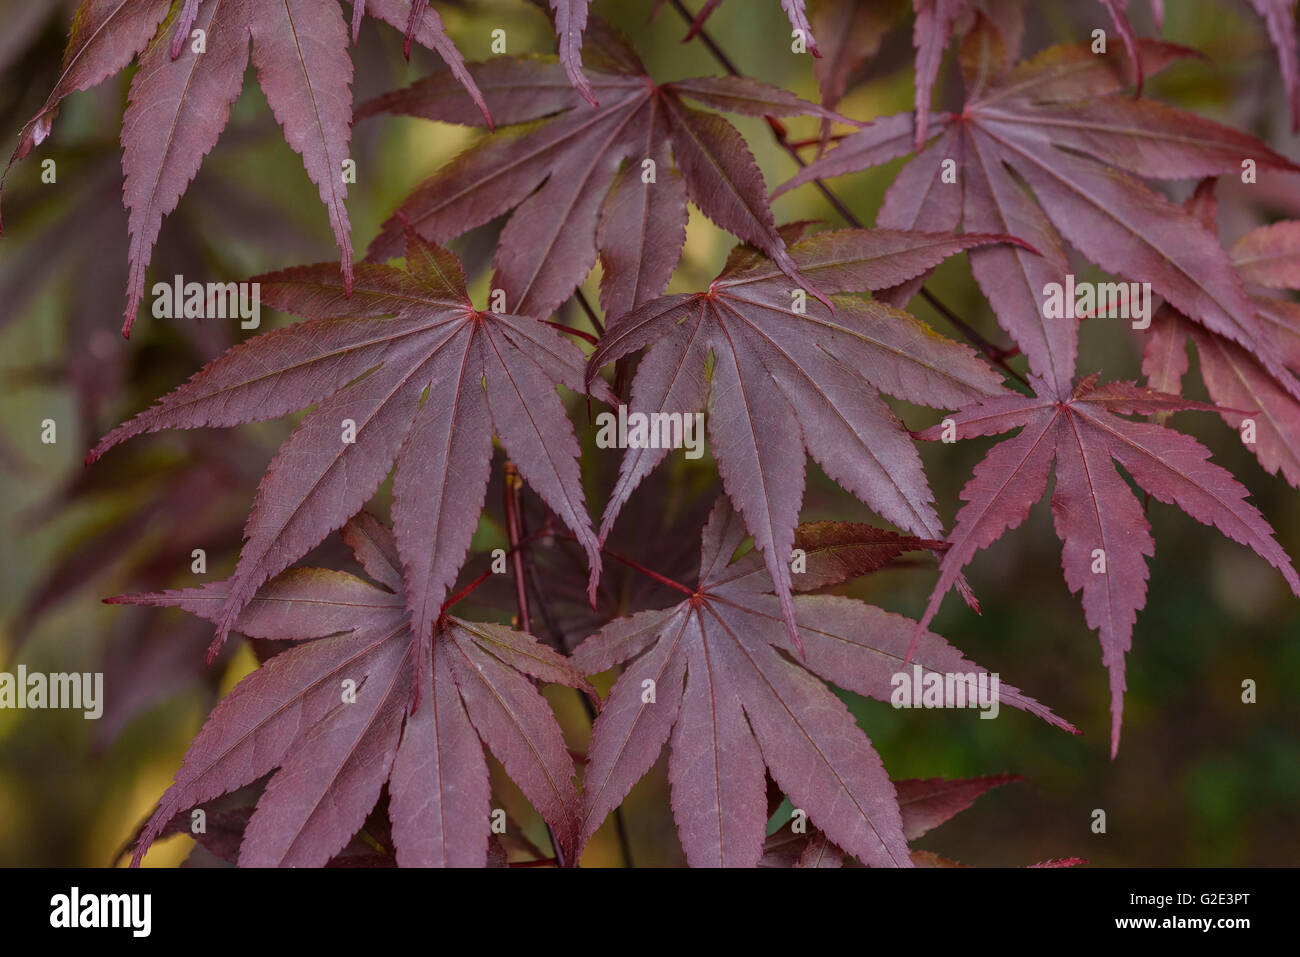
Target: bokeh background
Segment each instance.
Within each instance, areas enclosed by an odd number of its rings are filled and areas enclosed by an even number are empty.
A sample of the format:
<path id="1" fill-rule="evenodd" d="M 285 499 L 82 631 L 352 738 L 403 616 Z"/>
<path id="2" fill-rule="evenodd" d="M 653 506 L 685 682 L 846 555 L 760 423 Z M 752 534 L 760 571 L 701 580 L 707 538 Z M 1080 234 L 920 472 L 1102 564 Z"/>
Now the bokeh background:
<path id="1" fill-rule="evenodd" d="M 192 584 L 190 550 L 205 548 L 210 579 L 230 572 L 257 480 L 294 419 L 222 432 L 172 433 L 133 441 L 88 470 L 81 458 L 99 436 L 177 384 L 243 334 L 227 324 L 141 317 L 129 342 L 119 336 L 127 249 L 118 137 L 131 70 L 65 102 L 51 138 L 11 171 L 5 193 L 0 272 L 0 670 L 104 671 L 108 710 L 98 723 L 73 712 L 0 710 L 0 865 L 109 865 L 150 810 L 216 698 L 258 664 L 253 650 L 235 641 L 210 670 L 200 664 L 211 629 L 177 612 L 104 605 L 104 596 Z M 997 790 L 916 844 L 968 864 L 1010 866 L 1075 855 L 1100 865 L 1285 865 L 1300 861 L 1300 604 L 1264 561 L 1172 508 L 1150 503 L 1156 546 L 1146 610 L 1139 615 L 1129 662 L 1123 738 L 1117 759 L 1108 758 L 1108 690 L 1097 641 L 1060 577 L 1060 551 L 1045 500 L 1026 524 L 977 558 L 967 573 L 984 609 L 980 617 L 950 597 L 934 626 L 965 652 L 1084 729 L 1076 738 L 1010 708 L 990 723 L 969 712 L 907 712 L 845 696 L 894 778 L 1019 773 L 1027 780 Z M 251 76 L 223 137 L 163 230 L 148 279 L 227 280 L 337 256 L 315 189 L 285 142 Z M 1262 24 L 1244 1 L 1182 0 L 1168 5 L 1162 36 L 1206 53 L 1149 81 L 1146 93 L 1257 135 L 1294 159 L 1300 145 L 1290 133 L 1280 71 Z M 352 151 L 360 173 L 348 199 L 358 251 L 411 188 L 479 135 L 476 130 L 382 117 L 356 123 Z M 0 129 L 15 134 L 53 87 L 73 4 L 0 0 Z M 621 520 L 628 549 L 664 571 L 688 567 L 697 547 L 700 511 L 719 490 L 709 458 L 690 464 L 676 455 Z M 710 20 L 710 30 L 743 72 L 817 99 L 809 58 L 789 52 L 789 29 L 776 0 L 728 0 Z M 650 0 L 596 0 L 593 10 L 626 30 L 658 80 L 717 73 L 721 70 L 670 7 L 649 21 Z M 1217 417 L 1183 412 L 1176 421 L 1246 484 L 1291 555 L 1300 555 L 1300 493 L 1263 471 Z M 451 37 L 470 60 L 488 56 L 491 30 L 505 28 L 511 53 L 552 51 L 554 38 L 545 16 L 524 0 L 437 1 Z M 911 18 L 903 18 L 857 77 L 840 110 L 860 120 L 911 108 Z M 637 866 L 681 865 L 661 761 L 624 803 L 628 839 Z M 435 56 L 417 48 L 405 62 L 399 33 L 369 20 L 354 51 L 356 103 L 442 67 Z M 1300 216 L 1300 177 L 1273 177 L 1253 187 L 1221 184 L 1221 230 L 1227 242 L 1259 223 Z M 1081 0 L 1030 0 L 1027 53 L 1110 26 L 1102 6 Z M 933 560 L 921 558 L 838 590 L 915 617 L 934 582 Z M 1079 371 L 1137 378 L 1140 353 L 1118 322 L 1085 322 Z M 686 251 L 670 291 L 697 290 L 715 274 L 733 241 L 692 209 Z M 922 449 L 943 518 L 950 523 L 960 489 L 988 441 Z M 961 257 L 942 266 L 929 287 L 988 337 L 1005 344 Z M 804 519 L 876 520 L 811 464 Z M 858 216 L 870 222 L 901 161 L 831 183 Z M 773 188 L 796 170 L 760 120 L 735 119 Z M 474 272 L 472 291 L 482 306 L 497 222 L 452 243 Z M 777 220 L 814 219 L 842 225 L 817 191 L 804 187 L 776 201 Z M 594 449 L 588 429 L 583 465 L 589 501 L 603 505 L 618 454 Z M 503 537 L 500 485 L 493 482 L 467 579 Z M 588 719 L 571 691 L 548 690 L 575 749 L 585 747 Z M 545 847 L 545 834 L 519 794 L 501 779 L 498 795 L 531 838 Z M 486 587 L 464 611 L 509 621 L 510 593 Z M 612 601 L 673 600 L 612 569 Z M 622 864 L 608 821 L 587 852 L 584 864 Z M 180 836 L 158 844 L 146 863 L 170 867 L 187 859 L 192 842 Z M 937 90 L 949 105 L 961 94 L 949 62 Z M 899 406 L 912 428 L 936 422 L 936 412 Z M 957 333 L 918 298 L 911 308 L 946 334 Z M 331 539 L 307 563 L 347 562 Z M 57 184 L 40 183 L 40 160 L 57 160 Z M 1145 2 L 1131 11 L 1142 33 L 1154 30 Z M 59 423 L 55 445 L 39 442 L 44 418 Z M 1258 682 L 1258 704 L 1240 702 L 1244 678 Z M 815 136 L 814 121 L 791 121 L 792 138 Z M 1091 833 L 1094 808 L 1107 811 L 1108 833 Z M 290 320 L 265 311 L 262 329 Z M 373 508 L 386 515 L 387 485 Z M 580 629 L 581 610 L 564 619 Z"/>

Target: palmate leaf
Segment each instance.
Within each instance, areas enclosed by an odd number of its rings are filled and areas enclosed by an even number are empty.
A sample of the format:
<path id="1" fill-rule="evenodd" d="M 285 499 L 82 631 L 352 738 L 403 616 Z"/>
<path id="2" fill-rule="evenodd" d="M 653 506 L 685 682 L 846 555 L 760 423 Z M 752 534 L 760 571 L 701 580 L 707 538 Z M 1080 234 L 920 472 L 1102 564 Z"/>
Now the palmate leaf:
<path id="1" fill-rule="evenodd" d="M 1184 178 L 1241 173 L 1243 158 L 1253 158 L 1260 168 L 1293 171 L 1298 167 L 1254 138 L 1183 111 L 1124 94 L 1132 69 L 1123 53 L 1093 54 L 1086 45 L 1051 48 L 1015 68 L 1006 78 L 971 95 L 960 114 L 941 114 L 929 126 L 933 141 L 904 168 L 888 190 L 877 223 L 890 228 L 998 232 L 1019 236 L 1036 250 L 1003 246 L 971 252 L 971 268 L 999 321 L 1027 356 L 1030 368 L 1057 390 L 1069 390 L 1078 349 L 1075 320 L 1043 318 L 1043 290 L 1048 283 L 1062 283 L 1069 268 L 1062 235 L 1087 258 L 1110 272 L 1150 282 L 1154 290 L 1196 322 L 1249 350 L 1298 397 L 1300 388 L 1279 362 L 1274 332 L 1255 317 L 1247 294 L 1216 239 L 1193 216 L 1136 178 Z M 915 128 L 909 113 L 880 119 L 850 137 L 777 190 L 870 167 L 910 152 Z M 1145 40 L 1139 44 L 1147 76 L 1191 52 L 1187 49 Z M 958 183 L 942 183 L 940 174 L 947 159 L 960 167 Z"/>
<path id="2" fill-rule="evenodd" d="M 780 268 L 751 249 L 739 247 L 707 292 L 656 298 L 612 323 L 588 362 L 589 383 L 603 365 L 649 345 L 632 385 L 630 413 L 690 413 L 708 407 L 708 435 L 726 491 L 746 519 L 774 581 L 790 634 L 796 645 L 789 560 L 803 492 L 806 454 L 812 454 L 832 478 L 889 521 L 920 536 L 943 537 L 918 454 L 905 430 L 880 395 L 881 391 L 921 404 L 951 408 L 1003 392 L 1000 378 L 967 347 L 944 338 L 905 312 L 842 293 L 889 287 L 913 277 L 963 249 L 1005 240 L 996 236 L 915 233 L 885 230 L 847 230 L 822 233 L 792 245 L 789 254 L 797 270 L 834 297 L 835 312 L 798 291 Z M 617 485 L 606 507 L 600 535 L 607 536 L 632 491 L 668 454 L 667 448 L 628 448 Z"/>
<path id="3" fill-rule="evenodd" d="M 1259 360 L 1232 342 L 1193 323 L 1169 305 L 1156 313 L 1144 353 L 1143 370 L 1151 387 L 1178 394 L 1189 365 L 1186 349 L 1189 338 L 1196 345 L 1202 378 L 1211 398 L 1221 406 L 1221 416 L 1236 429 L 1244 426 L 1255 434 L 1247 444 L 1269 475 L 1280 472 L 1291 485 L 1300 489 L 1300 401 Z M 1252 230 L 1239 238 L 1228 250 L 1234 268 L 1247 285 L 1269 289 L 1300 289 L 1300 221 L 1284 221 Z M 1282 349 L 1281 362 L 1292 370 L 1300 370 L 1300 307 L 1288 300 L 1251 296 L 1258 318 L 1270 327 Z M 1185 205 L 1210 231 L 1217 231 L 1217 209 L 1211 180 L 1205 180 Z"/>
<path id="4" fill-rule="evenodd" d="M 887 32 L 902 19 L 908 0 L 817 0 L 812 11 L 812 24 L 823 39 L 826 55 L 814 65 L 824 106 L 834 109 L 843 97 L 856 70 L 877 54 Z M 1019 40 L 1024 29 L 1023 0 L 911 0 L 914 17 L 912 36 L 915 49 L 915 72 L 916 144 L 918 148 L 927 138 L 932 91 L 955 25 L 967 15 L 986 18 L 997 25 L 991 30 L 1008 54 L 1019 48 Z"/>
<path id="5" fill-rule="evenodd" d="M 468 67 L 502 130 L 479 140 L 415 190 L 372 243 L 367 257 L 378 262 L 399 254 L 407 223 L 428 240 L 443 242 L 514 208 L 501 234 L 491 287 L 505 291 L 507 309 L 522 315 L 546 317 L 586 278 L 599 253 L 603 266 L 601 303 L 611 319 L 662 293 L 678 262 L 685 237 L 688 198 L 716 224 L 760 248 L 792 276 L 797 275 L 768 205 L 762 175 L 740 133 L 720 116 L 687 106 L 686 98 L 722 110 L 750 115 L 835 115 L 778 88 L 746 78 L 700 78 L 655 85 L 628 42 L 595 17 L 586 35 L 600 59 L 589 55 L 587 74 L 600 106 L 588 105 L 569 84 L 562 64 L 547 57 L 500 57 Z M 462 88 L 444 72 L 361 105 L 358 116 L 393 113 L 467 125 L 483 122 Z"/>
<path id="6" fill-rule="evenodd" d="M 587 600 L 587 575 L 580 549 L 565 540 L 557 540 L 554 548 L 534 548 L 528 553 L 545 581 L 546 600 L 563 649 L 571 649 L 611 619 L 626 616 L 648 607 L 659 607 L 675 597 L 671 586 L 617 562 L 605 562 L 594 609 Z M 921 559 L 899 559 L 908 553 L 927 550 L 939 555 L 947 549 L 947 542 L 904 535 L 863 523 L 825 521 L 800 524 L 794 532 L 794 548 L 803 552 L 801 563 L 792 570 L 792 587 L 798 594 L 822 590 L 881 570 L 923 563 Z M 718 495 L 717 483 L 711 481 L 702 495 L 689 491 L 689 505 L 675 504 L 671 510 L 630 509 L 623 515 L 604 544 L 607 558 L 635 554 L 638 565 L 647 565 L 670 580 L 689 580 L 698 569 L 698 539 Z M 680 494 L 667 468 L 650 473 L 639 493 L 650 501 L 668 501 Z M 512 600 L 508 584 L 500 584 L 502 604 Z M 762 565 L 754 565 L 753 575 L 766 576 Z M 614 475 L 599 487 L 612 488 Z M 596 463 L 598 471 L 609 468 Z"/>
<path id="7" fill-rule="evenodd" d="M 190 746 L 180 770 L 142 832 L 132 859 L 135 865 L 176 814 L 248 784 L 277 768 L 246 827 L 239 856 L 241 866 L 324 866 L 362 826 L 387 781 L 393 844 L 401 866 L 484 866 L 487 860 L 490 818 L 488 770 L 482 748 L 486 743 L 550 826 L 565 851 L 576 848 L 577 801 L 572 762 L 553 714 L 531 678 L 595 692 L 567 660 L 524 633 L 440 614 L 430 634 L 417 634 L 405 597 L 340 571 L 298 568 L 267 583 L 243 609 L 236 626 L 249 637 L 298 642 L 241 681 L 216 708 Z M 361 517 L 344 532 L 368 572 L 385 581 L 400 582 L 396 543 L 386 525 Z M 230 585 L 222 582 L 182 591 L 111 599 L 118 603 L 179 607 L 215 622 L 224 611 Z"/>
<path id="8" fill-rule="evenodd" d="M 1246 499 L 1249 493 L 1224 469 L 1208 461 L 1209 451 L 1189 436 L 1150 422 L 1134 422 L 1121 415 L 1217 408 L 1123 382 L 1098 385 L 1096 374 L 1083 379 L 1070 391 L 1057 391 L 1041 379 L 1034 379 L 1036 396 L 1006 396 L 974 404 L 919 435 L 928 440 L 994 435 L 1020 428 L 1019 434 L 993 447 L 960 494 L 965 503 L 948 538 L 951 547 L 940 564 L 940 575 L 917 632 L 932 620 L 947 590 L 974 555 L 1023 522 L 1032 506 L 1043 496 L 1055 460 L 1056 487 L 1051 502 L 1056 531 L 1063 544 L 1062 567 L 1070 592 L 1081 592 L 1087 626 L 1098 631 L 1111 691 L 1112 757 L 1118 748 L 1122 718 L 1125 662 L 1137 613 L 1146 604 L 1147 559 L 1154 554 L 1154 544 L 1142 505 L 1113 463 L 1118 463 L 1141 488 L 1158 501 L 1173 504 L 1193 518 L 1246 545 L 1280 571 L 1294 592 L 1300 595 L 1300 580 L 1266 520 Z"/>
<path id="9" fill-rule="evenodd" d="M 973 16 L 995 37 L 1004 53 L 1015 53 L 1024 30 L 1024 0 L 912 0 L 914 19 L 912 35 L 915 49 L 915 147 L 918 151 L 928 138 L 933 88 L 955 26 Z M 823 18 L 840 29 L 822 30 L 836 46 L 831 56 L 842 64 L 828 68 L 821 80 L 825 106 L 833 106 L 844 93 L 850 73 L 878 48 L 881 36 L 902 7 L 894 0 L 823 0 L 814 10 L 814 23 Z M 1139 94 L 1143 83 L 1142 65 L 1138 55 L 1138 41 L 1127 15 L 1127 0 L 1098 0 L 1111 18 L 1137 68 L 1137 86 Z M 856 49 L 849 36 L 861 39 L 861 49 Z"/>
<path id="10" fill-rule="evenodd" d="M 1022 780 L 1018 775 L 1004 774 L 968 779 L 908 779 L 895 782 L 905 836 L 910 841 L 923 835 L 969 807 L 978 797 L 994 788 Z M 792 821 L 767 838 L 759 866 L 774 868 L 838 868 L 857 864 L 852 858 L 848 858 L 816 828 L 809 826 L 801 833 L 795 833 Z M 911 850 L 911 860 L 915 867 L 961 867 L 966 866 L 923 850 Z M 1080 858 L 1067 858 L 1031 865 L 1031 867 L 1069 867 L 1088 862 Z"/>
<path id="11" fill-rule="evenodd" d="M 910 866 L 896 791 L 865 735 L 823 680 L 865 696 L 887 701 L 916 623 L 855 600 L 830 596 L 800 596 L 796 601 L 805 658 L 799 663 L 771 585 L 754 553 L 730 562 L 747 533 L 739 517 L 721 497 L 702 536 L 699 586 L 680 606 L 614 620 L 576 649 L 572 661 L 590 675 L 629 660 L 596 720 L 584 775 L 581 838 L 584 842 L 648 770 L 667 741 L 673 810 L 683 847 L 691 866 L 756 866 L 762 856 L 767 810 L 764 780 L 765 766 L 781 790 L 837 845 L 871 866 Z M 983 673 L 938 636 L 927 632 L 913 661 L 928 673 Z M 1002 683 L 1000 700 L 1072 732 L 1074 728 L 1036 701 Z"/>
<path id="12" fill-rule="evenodd" d="M 675 597 L 671 586 L 617 562 L 605 562 L 594 609 L 586 599 L 587 574 L 579 548 L 559 539 L 555 548 L 531 549 L 529 555 L 545 581 L 546 597 L 562 649 L 571 649 L 611 619 L 626 616 L 644 608 L 661 606 Z M 803 552 L 801 563 L 792 571 L 792 587 L 797 594 L 822 590 L 882 570 L 922 564 L 923 559 L 902 559 L 907 553 L 927 550 L 941 555 L 948 543 L 898 533 L 863 523 L 823 521 L 798 525 L 794 533 L 794 548 Z M 698 498 L 692 489 L 689 506 L 675 506 L 672 510 L 630 509 L 615 526 L 605 544 L 605 556 L 637 555 L 637 564 L 652 567 L 660 575 L 678 581 L 690 579 L 698 568 L 698 539 L 718 494 L 715 481 Z M 670 470 L 660 469 L 649 475 L 639 493 L 651 501 L 664 501 L 675 492 Z M 512 600 L 508 585 L 500 583 L 502 604 Z M 767 576 L 761 565 L 754 565 L 753 575 Z M 612 481 L 600 485 L 612 488 Z"/>
<path id="13" fill-rule="evenodd" d="M 555 385 L 583 390 L 583 355 L 557 332 L 536 320 L 474 309 L 456 256 L 411 234 L 406 268 L 363 263 L 349 296 L 334 264 L 299 267 L 258 278 L 265 303 L 311 320 L 253 338 L 229 350 L 151 408 L 111 432 L 87 456 L 88 463 L 130 436 L 171 428 L 228 426 L 278 417 L 315 404 L 280 449 L 262 481 L 245 529 L 245 544 L 216 622 L 215 653 L 260 585 L 293 563 L 362 508 L 396 463 L 393 511 L 408 608 L 417 634 L 427 636 L 466 553 L 484 500 L 495 432 L 527 482 L 575 534 L 587 553 L 592 589 L 599 574 L 600 554 L 583 498 L 576 438 Z M 594 394 L 613 399 L 601 382 Z"/>
<path id="14" fill-rule="evenodd" d="M 40 112 L 24 127 L 10 165 L 47 137 L 60 102 L 69 94 L 96 85 L 140 58 L 122 125 L 123 200 L 130 213 L 129 273 L 123 334 L 128 335 L 144 293 L 146 273 L 163 218 L 174 209 L 228 121 L 230 109 L 241 90 L 250 55 L 261 86 L 289 144 L 302 156 L 307 173 L 317 186 L 341 253 L 341 269 L 349 286 L 352 278 L 352 253 L 343 169 L 350 137 L 352 64 L 347 51 L 347 27 L 337 0 L 184 0 L 84 0 L 75 17 L 62 74 Z M 438 51 L 478 105 L 483 102 L 435 12 L 426 6 L 416 37 Z M 371 13 L 405 29 L 411 5 L 405 0 L 368 0 Z M 204 30 L 204 52 L 195 52 L 190 30 Z"/>

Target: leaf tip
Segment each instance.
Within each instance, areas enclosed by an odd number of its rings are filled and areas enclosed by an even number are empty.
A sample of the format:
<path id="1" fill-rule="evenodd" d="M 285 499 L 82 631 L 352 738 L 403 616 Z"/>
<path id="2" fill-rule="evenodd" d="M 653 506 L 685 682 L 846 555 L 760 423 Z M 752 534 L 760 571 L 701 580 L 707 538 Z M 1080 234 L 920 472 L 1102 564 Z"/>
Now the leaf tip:
<path id="1" fill-rule="evenodd" d="M 213 663 L 223 647 L 230 630 L 230 625 L 223 619 L 218 625 L 216 634 L 207 651 L 205 659 L 205 666 L 210 667 Z"/>

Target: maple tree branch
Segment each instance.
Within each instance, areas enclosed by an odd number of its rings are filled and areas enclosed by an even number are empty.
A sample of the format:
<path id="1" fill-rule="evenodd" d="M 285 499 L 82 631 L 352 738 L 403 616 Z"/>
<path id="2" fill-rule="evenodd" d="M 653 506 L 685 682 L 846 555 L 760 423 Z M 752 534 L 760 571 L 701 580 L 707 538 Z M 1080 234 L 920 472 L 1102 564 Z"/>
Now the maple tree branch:
<path id="1" fill-rule="evenodd" d="M 487 580 L 494 572 L 489 568 L 479 575 L 466 586 L 444 601 L 440 611 L 445 612 L 459 602 L 467 597 Z M 534 540 L 545 536 L 551 532 L 549 524 L 529 535 L 522 536 L 519 542 L 507 550 L 506 554 L 511 555 L 517 550 L 529 544 Z"/>
<path id="2" fill-rule="evenodd" d="M 1027 379 L 1006 362 L 1006 357 L 1015 353 L 996 346 L 953 312 L 923 285 L 919 291 L 927 302 L 946 319 L 993 363 L 1010 376 L 1028 386 Z M 839 216 L 854 229 L 865 229 L 864 224 L 822 179 L 816 178 L 811 181 Z M 789 141 L 786 127 L 776 117 L 764 116 L 776 142 L 794 161 L 801 170 L 808 164 L 799 154 L 797 146 Z M 704 27 L 699 27 L 695 35 L 709 50 L 726 72 L 738 77 L 743 75 Z M 681 0 L 671 0 L 672 7 L 689 23 L 693 24 L 695 19 Z"/>
<path id="3" fill-rule="evenodd" d="M 558 624 L 546 600 L 536 566 L 524 552 L 532 541 L 541 536 L 528 534 L 522 504 L 522 483 L 515 465 L 507 459 L 506 466 L 507 493 L 506 498 L 507 528 L 512 547 L 517 593 L 522 615 L 527 613 L 527 589 L 531 588 L 550 644 L 563 654 L 568 654 L 563 631 Z M 633 866 L 626 823 L 620 806 L 613 813 L 620 850 L 626 866 Z M 593 726 L 597 716 L 595 706 L 585 693 L 577 691 L 589 721 Z M 551 833 L 552 844 L 561 861 L 563 856 Z M 548 531 L 549 522 L 542 527 Z"/>
<path id="4" fill-rule="evenodd" d="M 592 324 L 598 336 L 603 336 L 605 332 L 605 327 L 580 287 L 575 290 L 574 297 L 586 314 L 589 320 Z"/>
<path id="5" fill-rule="evenodd" d="M 810 148 L 814 146 L 819 146 L 822 142 L 821 137 L 812 137 L 790 142 L 789 144 L 792 148 L 799 149 Z M 826 139 L 830 142 L 837 142 L 847 137 L 846 134 L 833 134 Z"/>
<path id="6" fill-rule="evenodd" d="M 927 288 L 923 285 L 919 291 L 923 298 L 952 325 L 971 341 L 992 361 L 1008 374 L 1025 385 L 1029 385 L 1025 377 L 1006 362 L 1006 356 L 1018 354 L 1018 349 L 1004 349 L 995 345 L 967 323 L 961 319 Z"/>
<path id="7" fill-rule="evenodd" d="M 568 326 L 563 323 L 549 320 L 543 320 L 543 323 L 563 333 L 582 339 L 592 345 L 596 345 L 598 341 L 597 337 L 585 331 Z"/>
<path id="8" fill-rule="evenodd" d="M 514 463 L 507 458 L 504 467 L 504 497 L 508 539 L 511 548 L 520 630 L 528 634 L 532 634 L 521 544 L 521 500 L 522 480 Z M 559 867 L 567 866 L 563 849 L 548 821 L 544 823 Z"/>
<path id="9" fill-rule="evenodd" d="M 696 595 L 695 590 L 691 589 L 675 580 L 656 572 L 625 556 L 607 547 L 601 546 L 602 553 L 643 574 L 659 583 L 677 590 L 689 596 Z"/>
<path id="10" fill-rule="evenodd" d="M 534 563 L 530 560 L 525 563 L 528 576 L 528 582 L 547 633 L 548 643 L 567 656 L 569 650 L 564 639 L 564 632 L 556 621 L 548 603 L 545 599 L 541 581 Z M 613 815 L 620 852 L 627 867 L 633 867 L 629 836 L 621 806 L 614 810 Z M 585 692 L 575 689 L 590 723 L 594 726 L 598 713 L 592 701 Z M 519 519 L 522 529 L 524 517 L 521 511 Z"/>
<path id="11" fill-rule="evenodd" d="M 532 594 L 534 606 L 540 614 L 545 635 L 539 635 L 563 655 L 568 653 L 562 629 L 557 622 L 548 602 L 544 599 L 544 593 L 535 563 L 531 559 L 531 555 L 524 555 L 524 566 L 527 585 Z M 521 510 L 518 520 L 522 532 L 525 527 L 525 518 Z M 579 692 L 585 702 L 589 699 Z"/>
<path id="12" fill-rule="evenodd" d="M 600 548 L 601 553 L 645 575 L 655 581 L 690 596 L 694 596 L 697 591 L 673 579 L 661 574 L 618 552 L 602 544 Z M 577 537 L 570 533 L 557 533 L 556 538 L 577 543 Z"/>
<path id="13" fill-rule="evenodd" d="M 700 26 L 694 30 L 695 38 L 699 39 L 710 51 L 727 72 L 734 76 L 741 76 L 740 71 L 713 39 L 704 26 Z M 688 25 L 694 28 L 695 22 L 695 17 L 685 6 L 682 0 L 670 0 L 671 4 Z"/>
<path id="14" fill-rule="evenodd" d="M 519 514 L 522 481 L 513 462 L 507 459 L 504 466 L 504 498 L 507 532 L 513 569 L 519 624 L 519 630 L 529 634 L 532 632 L 524 572 Z"/>
<path id="15" fill-rule="evenodd" d="M 585 339 L 593 345 L 597 344 L 599 338 L 604 336 L 606 331 L 606 325 L 600 318 L 580 287 L 575 290 L 573 298 L 578 302 L 596 331 L 597 335 L 593 338 L 582 332 L 563 326 L 563 331 Z M 623 396 L 627 369 L 627 361 L 625 356 L 617 360 L 614 380 L 612 384 L 613 391 L 619 396 Z"/>

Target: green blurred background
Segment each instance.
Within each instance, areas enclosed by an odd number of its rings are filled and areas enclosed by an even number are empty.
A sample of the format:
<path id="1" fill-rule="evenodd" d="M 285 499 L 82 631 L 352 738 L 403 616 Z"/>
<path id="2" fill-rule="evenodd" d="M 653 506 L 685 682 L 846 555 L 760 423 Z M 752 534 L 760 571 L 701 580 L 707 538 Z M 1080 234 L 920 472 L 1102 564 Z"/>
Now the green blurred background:
<path id="1" fill-rule="evenodd" d="M 80 460 L 99 435 L 190 375 L 240 333 L 141 315 L 129 343 L 119 337 L 127 233 L 120 207 L 118 133 L 130 71 L 66 102 L 50 139 L 8 177 L 0 272 L 0 670 L 104 671 L 113 714 L 93 723 L 74 712 L 0 710 L 0 865 L 108 865 L 162 792 L 214 699 L 257 664 L 247 647 L 226 655 L 206 674 L 196 665 L 208 633 L 177 613 L 103 606 L 103 596 L 190 583 L 189 550 L 207 548 L 209 579 L 229 573 L 256 482 L 292 420 L 209 435 L 162 434 L 84 470 Z M 962 650 L 1082 728 L 1077 738 L 1008 708 L 992 723 L 969 712 L 901 711 L 846 696 L 894 778 L 1020 773 L 1027 781 L 997 790 L 916 844 L 969 864 L 1009 866 L 1074 855 L 1101 865 L 1284 865 L 1300 860 L 1300 607 L 1275 572 L 1250 552 L 1159 502 L 1149 507 L 1156 543 L 1147 605 L 1135 628 L 1119 757 L 1108 758 L 1108 687 L 1097 641 L 1060 577 L 1060 551 L 1045 500 L 1026 524 L 977 557 L 967 573 L 984 609 L 979 617 L 950 597 L 934 627 Z M 280 134 L 251 75 L 226 133 L 164 229 L 149 282 L 168 277 L 167 256 L 185 265 L 186 279 L 239 279 L 267 269 L 338 258 L 314 187 Z M 1147 93 L 1254 133 L 1293 158 L 1300 146 L 1289 132 L 1279 69 L 1261 24 L 1244 2 L 1184 0 L 1169 6 L 1162 37 L 1202 49 L 1208 58 L 1178 65 L 1150 82 Z M 480 134 L 410 119 L 359 121 L 352 141 L 360 175 L 348 198 L 358 251 L 409 190 Z M 789 29 L 776 0 L 728 0 L 710 20 L 710 31 L 745 73 L 817 99 L 809 58 L 789 52 Z M 52 87 L 67 27 L 68 6 L 55 4 L 38 25 L 0 40 L 0 122 L 15 133 Z M 1264 472 L 1219 418 L 1185 412 L 1175 420 L 1245 483 L 1291 555 L 1300 555 L 1300 494 Z M 649 0 L 596 0 L 593 9 L 627 30 L 657 80 L 719 73 L 699 42 L 683 44 L 684 24 L 670 7 L 648 23 Z M 554 37 L 544 16 L 523 0 L 435 4 L 467 59 L 487 57 L 491 30 L 505 28 L 510 52 L 551 52 Z M 911 108 L 911 19 L 903 18 L 839 108 L 862 120 Z M 356 103 L 440 67 L 435 56 L 417 49 L 405 63 L 399 33 L 368 20 L 354 54 Z M 661 761 L 624 804 L 633 857 L 638 865 L 680 865 Z M 1280 180 L 1221 191 L 1221 225 L 1225 242 L 1263 221 L 1300 217 L 1300 182 Z M 1026 53 L 1110 26 L 1100 3 L 1031 2 Z M 922 560 L 839 590 L 915 617 L 934 583 L 933 563 Z M 1080 371 L 1137 378 L 1140 354 L 1119 324 L 1096 320 L 1083 325 Z M 922 448 L 942 517 L 950 523 L 959 490 L 990 441 Z M 713 276 L 733 242 L 693 209 L 685 255 L 671 290 L 696 290 Z M 949 306 L 995 341 L 1006 343 L 960 257 L 944 265 L 929 284 Z M 658 520 L 657 502 L 708 498 L 717 490 L 711 463 L 674 460 L 656 492 L 644 488 L 632 505 Z M 804 520 L 875 518 L 811 464 Z M 831 183 L 867 223 L 902 161 Z M 761 121 L 736 118 L 772 188 L 796 170 Z M 813 218 L 842 225 L 816 190 L 804 187 L 775 202 L 778 221 Z M 472 291 L 483 306 L 494 226 L 451 244 L 478 270 Z M 576 750 L 585 746 L 586 718 L 570 691 L 550 695 Z M 699 528 L 668 514 L 655 533 L 691 552 Z M 584 864 L 621 863 L 608 822 L 588 850 Z M 490 497 L 475 549 L 503 541 L 498 497 Z M 502 799 L 542 846 L 546 837 L 517 793 L 502 783 Z M 588 439 L 584 463 L 594 508 L 605 500 L 594 474 L 610 467 Z M 184 836 L 158 844 L 147 863 L 174 866 L 190 852 Z M 947 62 L 937 91 L 948 106 L 959 101 L 959 83 Z M 936 422 L 936 412 L 899 407 L 913 429 Z M 911 307 L 942 332 L 957 334 L 919 299 Z M 40 183 L 40 159 L 58 160 L 58 184 Z M 39 442 L 41 420 L 58 421 L 57 444 Z M 1258 704 L 1241 703 L 1241 682 L 1257 681 Z M 1107 811 L 1108 833 L 1091 833 L 1094 808 Z M 816 135 L 815 122 L 793 120 L 793 138 Z M 508 619 L 488 595 L 478 613 Z M 1152 32 L 1146 9 L 1133 10 L 1142 33 Z M 263 329 L 288 319 L 264 314 Z"/>

